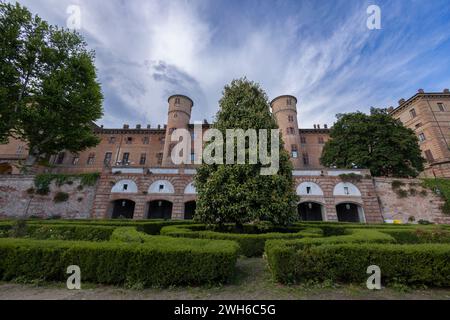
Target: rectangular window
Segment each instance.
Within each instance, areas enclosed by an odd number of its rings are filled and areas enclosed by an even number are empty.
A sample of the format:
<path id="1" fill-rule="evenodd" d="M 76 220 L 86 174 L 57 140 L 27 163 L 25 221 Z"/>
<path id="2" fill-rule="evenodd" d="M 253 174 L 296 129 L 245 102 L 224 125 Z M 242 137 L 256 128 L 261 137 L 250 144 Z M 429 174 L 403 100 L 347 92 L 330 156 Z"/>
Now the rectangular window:
<path id="1" fill-rule="evenodd" d="M 123 165 L 125 165 L 129 164 L 129 158 L 130 154 L 127 152 L 125 153 L 123 153 L 122 162 Z"/>
<path id="2" fill-rule="evenodd" d="M 434 159 L 432 154 L 430 150 L 425 150 L 425 156 L 427 160 L 427 162 L 432 163 L 434 162 Z"/>
<path id="3" fill-rule="evenodd" d="M 301 136 L 300 139 L 302 144 L 306 144 L 307 143 L 306 138 L 307 137 Z"/>
<path id="4" fill-rule="evenodd" d="M 191 153 L 191 162 L 194 162 L 195 160 L 195 153 Z"/>
<path id="5" fill-rule="evenodd" d="M 90 165 L 94 164 L 95 158 L 95 153 L 90 153 L 88 157 L 87 164 Z"/>
<path id="6" fill-rule="evenodd" d="M 116 140 L 116 137 L 114 136 L 110 136 L 108 140 L 109 144 L 115 144 Z"/>
<path id="7" fill-rule="evenodd" d="M 131 137 L 127 137 L 125 141 L 126 144 L 132 144 L 132 142 L 133 138 Z"/>
<path id="8" fill-rule="evenodd" d="M 348 187 L 344 187 L 344 193 L 345 195 L 349 195 L 349 188 Z"/>
<path id="9" fill-rule="evenodd" d="M 441 112 L 445 111 L 445 107 L 444 107 L 443 103 L 437 103 L 438 107 Z"/>
<path id="10" fill-rule="evenodd" d="M 79 156 L 74 156 L 72 160 L 72 165 L 77 165 L 79 162 Z"/>
<path id="11" fill-rule="evenodd" d="M 297 158 L 298 156 L 298 150 L 297 145 L 291 145 L 291 157 L 293 158 Z"/>
<path id="12" fill-rule="evenodd" d="M 307 153 L 303 153 L 303 163 L 305 166 L 309 165 L 309 157 Z"/>
<path id="13" fill-rule="evenodd" d="M 142 153 L 140 157 L 140 165 L 145 165 L 146 163 L 146 154 L 144 153 Z"/>
<path id="14" fill-rule="evenodd" d="M 158 153 L 157 156 L 157 161 L 158 165 L 161 165 L 162 164 L 163 154 L 164 153 Z"/>
<path id="15" fill-rule="evenodd" d="M 306 188 L 306 193 L 309 194 L 311 193 L 311 188 L 312 187 L 308 186 Z"/>
<path id="16" fill-rule="evenodd" d="M 288 106 L 292 105 L 292 99 L 290 98 L 287 99 L 287 104 Z"/>
<path id="17" fill-rule="evenodd" d="M 415 109 L 414 108 L 409 111 L 409 112 L 412 118 L 415 118 L 417 115 Z"/>
<path id="18" fill-rule="evenodd" d="M 290 115 L 288 117 L 288 121 L 291 122 L 295 121 L 294 120 L 294 116 Z"/>
<path id="19" fill-rule="evenodd" d="M 112 157 L 112 153 L 111 152 L 107 152 L 106 154 L 105 152 L 104 163 L 105 165 L 109 165 L 111 162 Z"/>
<path id="20" fill-rule="evenodd" d="M 424 134 L 425 133 L 420 133 L 418 137 L 419 137 L 419 141 L 422 142 L 426 140 L 426 138 Z"/>
<path id="21" fill-rule="evenodd" d="M 144 137 L 143 140 L 143 144 L 147 144 L 145 145 L 149 144 L 150 140 L 150 138 L 148 137 Z"/>

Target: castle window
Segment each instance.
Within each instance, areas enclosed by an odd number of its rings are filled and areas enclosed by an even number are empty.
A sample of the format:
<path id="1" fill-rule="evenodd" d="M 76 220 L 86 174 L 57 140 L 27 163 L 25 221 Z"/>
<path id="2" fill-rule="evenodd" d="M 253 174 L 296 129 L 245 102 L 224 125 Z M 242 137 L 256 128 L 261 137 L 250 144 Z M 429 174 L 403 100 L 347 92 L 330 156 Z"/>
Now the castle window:
<path id="1" fill-rule="evenodd" d="M 178 115 L 175 111 L 174 116 L 175 119 L 176 117 L 177 119 Z"/>
<path id="2" fill-rule="evenodd" d="M 146 153 L 142 153 L 140 157 L 140 165 L 145 165 L 146 161 Z"/>
<path id="3" fill-rule="evenodd" d="M 417 115 L 415 109 L 414 108 L 409 111 L 409 112 L 412 118 L 415 118 Z"/>
<path id="4" fill-rule="evenodd" d="M 95 158 L 95 153 L 90 153 L 87 160 L 87 164 L 90 165 L 94 164 Z"/>
<path id="5" fill-rule="evenodd" d="M 107 152 L 106 154 L 105 152 L 104 163 L 105 165 L 109 165 L 111 162 L 112 157 L 112 153 L 111 152 Z"/>
<path id="6" fill-rule="evenodd" d="M 324 144 L 324 140 L 323 137 L 319 136 L 321 137 L 318 137 L 318 143 L 320 144 Z"/>
<path id="7" fill-rule="evenodd" d="M 441 112 L 445 111 L 445 107 L 444 107 L 443 103 L 437 103 L 438 107 Z"/>
<path id="8" fill-rule="evenodd" d="M 300 139 L 302 144 L 306 144 L 307 143 L 306 138 L 307 137 L 301 136 Z"/>
<path id="9" fill-rule="evenodd" d="M 74 156 L 72 159 L 72 165 L 77 165 L 79 162 L 79 156 Z"/>
<path id="10" fill-rule="evenodd" d="M 55 160 L 56 164 L 60 165 L 63 164 L 64 158 L 65 158 L 65 154 L 64 152 L 60 152 L 57 156 L 56 161 Z"/>
<path id="11" fill-rule="evenodd" d="M 287 104 L 288 106 L 292 105 L 292 99 L 290 98 L 287 99 Z"/>
<path id="12" fill-rule="evenodd" d="M 145 145 L 149 144 L 150 138 L 146 136 L 146 137 L 143 138 L 143 144 L 147 144 Z"/>
<path id="13" fill-rule="evenodd" d="M 424 134 L 425 133 L 420 133 L 418 137 L 419 137 L 419 141 L 422 142 L 426 140 L 426 138 Z"/>
<path id="14" fill-rule="evenodd" d="M 295 132 L 294 128 L 292 127 L 288 127 L 287 130 L 287 134 L 290 135 L 294 134 Z"/>
<path id="15" fill-rule="evenodd" d="M 293 158 L 297 158 L 298 156 L 298 152 L 297 145 L 291 145 L 291 157 Z"/>
<path id="16" fill-rule="evenodd" d="M 111 144 L 115 144 L 116 140 L 116 137 L 115 136 L 111 136 L 110 138 L 109 136 L 108 143 Z"/>
<path id="17" fill-rule="evenodd" d="M 294 120 L 294 117 L 291 115 L 288 116 L 288 121 L 291 122 L 295 121 Z"/>
<path id="18" fill-rule="evenodd" d="M 175 98 L 175 104 L 180 104 L 180 98 Z"/>
<path id="19" fill-rule="evenodd" d="M 309 158 L 308 153 L 303 153 L 303 163 L 305 166 L 309 165 Z"/>
<path id="20" fill-rule="evenodd" d="M 125 143 L 128 144 L 132 144 L 132 142 L 133 138 L 131 137 L 127 137 Z"/>
<path id="21" fill-rule="evenodd" d="M 430 150 L 425 150 L 425 156 L 427 160 L 428 163 L 432 163 L 434 162 L 434 158 Z"/>
<path id="22" fill-rule="evenodd" d="M 129 163 L 129 155 L 131 155 L 127 152 L 125 153 L 123 153 L 122 160 L 122 164 L 125 165 Z"/>

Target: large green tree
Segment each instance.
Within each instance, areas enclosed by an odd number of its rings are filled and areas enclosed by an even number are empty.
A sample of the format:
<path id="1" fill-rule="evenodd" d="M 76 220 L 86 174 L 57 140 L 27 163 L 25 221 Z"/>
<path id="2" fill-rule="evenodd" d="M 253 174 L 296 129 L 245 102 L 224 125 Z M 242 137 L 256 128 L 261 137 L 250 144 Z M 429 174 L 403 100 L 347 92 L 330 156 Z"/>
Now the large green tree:
<path id="1" fill-rule="evenodd" d="M 245 164 L 225 164 L 226 154 L 219 155 L 223 160 L 223 164 L 209 164 L 203 163 L 198 170 L 194 180 L 198 195 L 196 213 L 195 218 L 205 223 L 214 224 L 235 223 L 238 228 L 242 228 L 242 224 L 251 221 L 268 220 L 276 224 L 288 224 L 296 219 L 296 209 L 297 197 L 294 190 L 292 175 L 292 166 L 280 136 L 279 145 L 279 169 L 277 173 L 272 175 L 261 175 L 261 168 L 264 167 L 259 158 L 256 164 L 250 164 L 247 156 Z M 270 105 L 266 94 L 258 85 L 245 79 L 234 80 L 224 88 L 223 96 L 220 101 L 220 109 L 216 116 L 216 120 L 212 127 L 222 133 L 224 146 L 227 144 L 226 129 L 256 129 L 254 130 L 267 129 L 269 143 L 267 147 L 270 155 L 271 144 L 270 129 L 279 129 L 270 111 Z M 249 140 L 246 140 L 245 149 L 246 156 L 255 151 L 250 149 Z M 259 148 L 260 139 L 255 147 Z"/>
<path id="2" fill-rule="evenodd" d="M 336 115 L 338 119 L 330 131 L 330 140 L 325 144 L 320 162 L 325 166 L 343 168 L 368 168 L 374 176 L 416 177 L 423 169 L 424 158 L 422 158 L 417 138 L 413 131 L 403 126 L 401 122 L 391 117 L 385 109 L 372 108 L 369 115 L 359 112 Z"/>
<path id="3" fill-rule="evenodd" d="M 50 25 L 21 5 L 0 2 L 0 141 L 6 142 L 10 135 L 28 143 L 30 154 L 27 160 L 27 165 L 33 165 L 36 160 L 63 150 L 77 152 L 96 145 L 98 141 L 92 130 L 92 122 L 102 117 L 102 102 L 103 98 L 94 65 L 94 53 L 88 49 L 81 35 L 75 32 Z"/>

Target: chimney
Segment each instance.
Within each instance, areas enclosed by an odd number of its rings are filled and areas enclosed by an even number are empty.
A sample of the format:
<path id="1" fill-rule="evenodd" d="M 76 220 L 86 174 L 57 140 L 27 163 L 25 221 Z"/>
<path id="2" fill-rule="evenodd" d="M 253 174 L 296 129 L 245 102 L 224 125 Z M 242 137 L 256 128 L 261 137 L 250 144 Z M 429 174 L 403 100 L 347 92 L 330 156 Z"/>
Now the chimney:
<path id="1" fill-rule="evenodd" d="M 103 129 L 104 127 L 104 125 L 102 125 L 99 127 Z"/>
<path id="2" fill-rule="evenodd" d="M 320 129 L 320 124 L 317 124 L 317 129 Z"/>
<path id="3" fill-rule="evenodd" d="M 314 124 L 314 129 L 316 129 L 316 124 Z"/>
<path id="4" fill-rule="evenodd" d="M 123 129 L 129 129 L 129 125 L 128 124 L 124 124 L 123 127 Z"/>
<path id="5" fill-rule="evenodd" d="M 450 93 L 449 89 L 447 88 L 446 87 L 443 91 L 443 93 Z"/>
<path id="6" fill-rule="evenodd" d="M 137 124 L 136 127 L 136 129 L 141 129 L 141 124 Z"/>
<path id="7" fill-rule="evenodd" d="M 327 129 L 328 129 L 328 128 L 327 124 L 324 124 L 324 128 Z"/>
<path id="8" fill-rule="evenodd" d="M 157 127 L 159 129 L 161 129 L 161 125 L 159 123 Z"/>
<path id="9" fill-rule="evenodd" d="M 424 93 L 424 90 L 422 89 L 418 89 L 418 93 Z"/>
<path id="10" fill-rule="evenodd" d="M 391 106 L 387 108 L 388 113 L 390 113 L 394 110 L 393 106 Z"/>
<path id="11" fill-rule="evenodd" d="M 151 129 L 151 125 L 149 123 L 147 126 L 147 129 Z"/>
<path id="12" fill-rule="evenodd" d="M 164 127 L 165 130 L 167 128 L 167 124 L 165 124 Z"/>
<path id="13" fill-rule="evenodd" d="M 399 105 L 400 105 L 404 103 L 406 101 L 404 100 L 406 99 L 402 98 L 398 101 Z"/>

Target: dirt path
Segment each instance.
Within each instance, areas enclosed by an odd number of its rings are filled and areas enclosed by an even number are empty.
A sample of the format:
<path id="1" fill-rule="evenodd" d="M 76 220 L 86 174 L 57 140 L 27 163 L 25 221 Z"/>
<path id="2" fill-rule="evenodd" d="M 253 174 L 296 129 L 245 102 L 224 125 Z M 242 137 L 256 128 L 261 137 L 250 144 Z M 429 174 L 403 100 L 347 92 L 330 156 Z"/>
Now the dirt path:
<path id="1" fill-rule="evenodd" d="M 159 289 L 132 290 L 119 287 L 86 284 L 82 285 L 82 290 L 67 290 L 63 284 L 54 283 L 36 286 L 10 283 L 0 283 L 0 300 L 11 299 L 59 299 L 86 300 L 92 299 L 113 300 L 142 299 L 216 299 L 220 300 L 235 299 L 265 300 L 270 299 L 443 299 L 450 300 L 450 290 L 437 289 L 417 290 L 404 292 L 399 290 L 387 289 L 376 291 L 371 291 L 361 286 L 354 285 L 336 286 L 312 285 L 300 285 L 286 286 L 278 284 L 272 281 L 264 260 L 260 258 L 246 258 L 238 261 L 236 274 L 230 283 L 224 286 L 206 287 L 190 287 Z"/>

